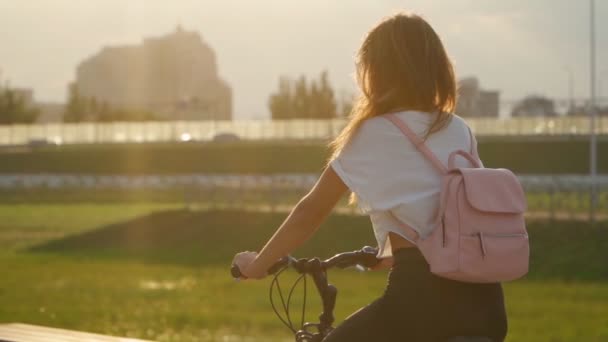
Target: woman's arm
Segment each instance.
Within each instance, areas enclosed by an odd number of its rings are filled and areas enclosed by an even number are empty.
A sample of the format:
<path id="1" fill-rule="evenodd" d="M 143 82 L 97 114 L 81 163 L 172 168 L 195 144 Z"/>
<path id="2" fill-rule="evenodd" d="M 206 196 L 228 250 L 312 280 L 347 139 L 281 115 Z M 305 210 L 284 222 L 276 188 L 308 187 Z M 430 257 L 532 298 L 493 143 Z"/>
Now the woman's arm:
<path id="1" fill-rule="evenodd" d="M 237 254 L 234 261 L 239 267 L 244 275 L 249 278 L 263 278 L 268 270 L 276 261 L 292 252 L 312 236 L 340 199 L 348 189 L 339 177 L 331 167 L 327 167 L 311 191 L 300 200 L 283 223 L 258 254 L 254 252 L 246 252 Z"/>

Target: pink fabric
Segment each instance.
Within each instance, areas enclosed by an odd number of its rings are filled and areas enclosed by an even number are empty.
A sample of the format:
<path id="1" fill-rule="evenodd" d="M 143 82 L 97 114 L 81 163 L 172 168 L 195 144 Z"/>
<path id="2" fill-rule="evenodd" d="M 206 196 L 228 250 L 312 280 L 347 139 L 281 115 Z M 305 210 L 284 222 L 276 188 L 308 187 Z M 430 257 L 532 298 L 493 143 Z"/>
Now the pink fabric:
<path id="1" fill-rule="evenodd" d="M 465 186 L 466 195 L 468 203 L 476 209 L 483 212 L 506 213 L 523 214 L 527 208 L 526 201 L 517 200 L 526 197 L 516 177 L 508 169 L 485 169 L 473 168 L 471 169 L 460 169 L 459 172 L 461 173 Z M 490 188 L 497 193 L 503 195 L 499 196 L 489 195 L 487 191 Z"/>
<path id="2" fill-rule="evenodd" d="M 436 226 L 430 236 L 421 239 L 413 229 L 395 217 L 401 224 L 405 234 L 415 242 L 429 264 L 432 272 L 439 276 L 460 281 L 478 283 L 502 282 L 520 278 L 528 272 L 529 256 L 529 243 L 524 218 L 526 207 L 525 194 L 516 176 L 510 170 L 482 168 L 477 152 L 473 135 L 471 134 L 471 153 L 459 150 L 450 154 L 447 169 L 424 144 L 422 140 L 408 128 L 406 124 L 393 114 L 389 114 L 384 117 L 397 126 L 404 134 L 435 167 L 442 175 L 442 186 Z M 470 161 L 472 168 L 454 168 L 454 160 L 458 155 Z"/>
<path id="3" fill-rule="evenodd" d="M 459 155 L 463 157 L 469 161 L 473 166 L 477 168 L 481 168 L 481 164 L 478 158 L 466 152 L 461 150 L 458 150 L 450 154 L 448 164 L 448 169 L 451 169 L 450 170 L 455 168 L 455 158 Z"/>
<path id="4" fill-rule="evenodd" d="M 445 173 L 447 170 L 443 164 L 427 146 L 425 145 L 423 140 L 419 137 L 401 120 L 394 114 L 390 114 L 384 117 L 397 126 L 408 138 L 412 143 L 441 173 Z"/>

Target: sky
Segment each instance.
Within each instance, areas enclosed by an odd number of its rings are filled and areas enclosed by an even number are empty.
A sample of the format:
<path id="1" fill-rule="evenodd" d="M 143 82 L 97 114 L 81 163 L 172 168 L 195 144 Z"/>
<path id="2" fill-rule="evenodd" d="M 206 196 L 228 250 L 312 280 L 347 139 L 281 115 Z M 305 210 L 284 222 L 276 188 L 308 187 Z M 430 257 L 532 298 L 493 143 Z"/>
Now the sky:
<path id="1" fill-rule="evenodd" d="M 385 16 L 403 10 L 416 12 L 424 16 L 441 36 L 454 63 L 458 77 L 477 76 L 483 89 L 501 90 L 501 98 L 507 103 L 531 93 L 565 99 L 568 95 L 568 69 L 573 73 L 575 98 L 589 98 L 589 2 L 577 0 L 414 0 L 406 1 L 382 0 L 87 0 L 0 0 L 0 80 L 16 87 L 34 88 L 37 101 L 64 102 L 66 97 L 67 84 L 74 80 L 77 64 L 107 45 L 138 44 L 145 37 L 164 35 L 174 31 L 179 24 L 189 31 L 197 31 L 216 53 L 220 74 L 233 88 L 234 112 L 236 119 L 268 117 L 267 98 L 276 88 L 280 76 L 296 77 L 303 74 L 312 77 L 327 69 L 337 94 L 357 92 L 354 80 L 354 56 L 365 33 Z M 608 0 L 596 0 L 598 81 L 604 97 L 608 94 Z"/>

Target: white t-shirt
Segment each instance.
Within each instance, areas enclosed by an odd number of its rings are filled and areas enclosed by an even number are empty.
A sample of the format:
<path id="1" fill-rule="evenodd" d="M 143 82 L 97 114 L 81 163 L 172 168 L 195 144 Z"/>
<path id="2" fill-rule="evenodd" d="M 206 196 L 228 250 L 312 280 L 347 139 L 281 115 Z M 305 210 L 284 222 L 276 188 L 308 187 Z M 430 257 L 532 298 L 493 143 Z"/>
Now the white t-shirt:
<path id="1" fill-rule="evenodd" d="M 438 208 L 441 176 L 439 172 L 393 123 L 380 116 L 366 120 L 360 127 L 351 140 L 330 164 L 349 189 L 357 195 L 359 208 L 370 217 L 378 244 L 380 257 L 387 257 L 391 255 L 390 242 L 387 238 L 390 231 L 409 240 L 389 211 L 398 218 L 412 227 L 423 238 L 431 233 Z M 470 131 L 463 118 L 454 115 L 448 125 L 441 130 L 430 135 L 424 143 L 446 166 L 450 152 L 458 150 L 472 151 Z M 437 115 L 416 111 L 396 112 L 397 117 L 404 121 L 412 130 L 422 138 Z M 463 158 L 457 158 L 455 164 L 459 167 L 466 167 L 469 163 Z"/>

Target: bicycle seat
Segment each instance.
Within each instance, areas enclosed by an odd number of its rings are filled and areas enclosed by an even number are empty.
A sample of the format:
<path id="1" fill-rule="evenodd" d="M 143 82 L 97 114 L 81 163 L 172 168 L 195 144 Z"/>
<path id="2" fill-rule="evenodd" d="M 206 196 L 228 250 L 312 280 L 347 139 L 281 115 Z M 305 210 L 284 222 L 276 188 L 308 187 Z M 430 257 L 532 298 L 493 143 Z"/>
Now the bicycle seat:
<path id="1" fill-rule="evenodd" d="M 492 342 L 494 341 L 490 338 L 486 337 L 471 337 L 459 336 L 461 337 L 455 337 L 448 340 L 445 342 Z"/>

